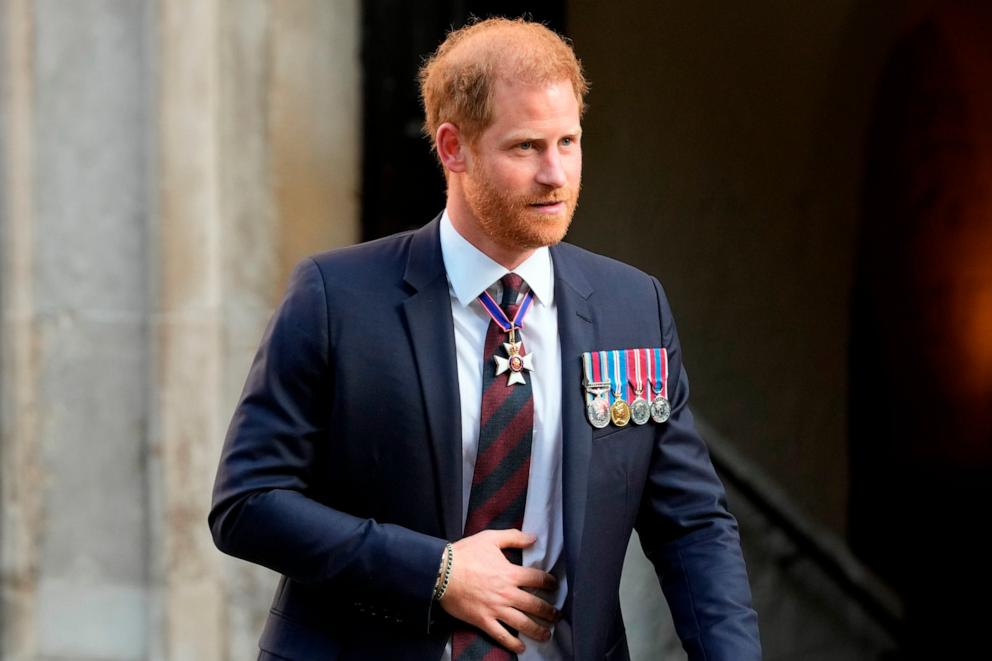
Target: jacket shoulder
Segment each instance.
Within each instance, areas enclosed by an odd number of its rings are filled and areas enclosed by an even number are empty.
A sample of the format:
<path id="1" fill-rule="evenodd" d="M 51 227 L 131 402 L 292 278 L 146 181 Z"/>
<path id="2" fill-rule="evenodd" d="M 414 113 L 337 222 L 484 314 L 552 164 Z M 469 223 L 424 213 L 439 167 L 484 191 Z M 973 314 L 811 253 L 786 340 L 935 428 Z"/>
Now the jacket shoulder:
<path id="1" fill-rule="evenodd" d="M 310 256 L 305 261 L 312 261 L 317 267 L 325 278 L 335 280 L 344 278 L 356 281 L 371 277 L 381 277 L 387 273 L 395 271 L 401 276 L 405 267 L 411 241 L 416 229 L 365 242 L 321 252 Z"/>

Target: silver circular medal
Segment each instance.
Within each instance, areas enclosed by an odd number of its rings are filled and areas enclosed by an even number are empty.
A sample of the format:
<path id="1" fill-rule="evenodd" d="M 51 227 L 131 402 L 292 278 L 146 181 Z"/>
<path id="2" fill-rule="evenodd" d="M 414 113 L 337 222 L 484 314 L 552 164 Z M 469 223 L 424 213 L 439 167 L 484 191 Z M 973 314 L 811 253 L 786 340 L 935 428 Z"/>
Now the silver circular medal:
<path id="1" fill-rule="evenodd" d="M 631 418 L 636 425 L 643 425 L 651 418 L 651 406 L 645 398 L 637 397 L 630 403 L 631 413 Z"/>
<path id="2" fill-rule="evenodd" d="M 652 420 L 657 423 L 664 423 L 670 418 L 671 412 L 671 407 L 669 401 L 665 398 L 659 395 L 651 403 L 650 408 Z"/>
<path id="3" fill-rule="evenodd" d="M 589 422 L 596 428 L 604 428 L 610 423 L 610 411 L 608 403 L 605 397 L 596 397 L 587 403 L 586 411 Z"/>

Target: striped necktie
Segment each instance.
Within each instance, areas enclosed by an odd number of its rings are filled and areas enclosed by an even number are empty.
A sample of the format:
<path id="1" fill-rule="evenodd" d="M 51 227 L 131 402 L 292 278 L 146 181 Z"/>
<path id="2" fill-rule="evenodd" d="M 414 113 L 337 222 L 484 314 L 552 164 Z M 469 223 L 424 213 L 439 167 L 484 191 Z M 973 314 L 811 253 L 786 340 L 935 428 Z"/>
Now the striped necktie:
<path id="1" fill-rule="evenodd" d="M 464 536 L 491 529 L 522 529 L 530 465 L 534 408 L 530 377 L 522 384 L 507 385 L 507 374 L 496 375 L 495 355 L 506 356 L 502 344 L 509 341 L 507 334 L 491 319 L 484 345 L 481 416 L 478 452 L 474 471 Z M 452 661 L 502 661 L 516 659 L 516 655 L 499 646 L 487 635 L 476 629 L 455 630 L 452 639 Z M 509 319 L 513 319 L 517 311 L 516 299 L 524 282 L 518 274 L 510 273 L 501 279 L 503 290 L 501 306 Z M 503 551 L 514 564 L 522 564 L 522 549 L 507 549 Z M 521 345 L 521 356 L 527 353 Z"/>

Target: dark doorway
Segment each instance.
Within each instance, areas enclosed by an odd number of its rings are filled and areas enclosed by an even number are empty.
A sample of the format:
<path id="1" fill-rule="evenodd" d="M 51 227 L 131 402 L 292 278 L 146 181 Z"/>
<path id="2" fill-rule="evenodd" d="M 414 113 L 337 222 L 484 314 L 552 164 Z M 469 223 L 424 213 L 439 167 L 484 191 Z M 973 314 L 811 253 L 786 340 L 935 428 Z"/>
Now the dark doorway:
<path id="1" fill-rule="evenodd" d="M 362 239 L 367 240 L 421 226 L 442 210 L 445 196 L 444 178 L 432 154 L 429 141 L 421 134 L 423 118 L 417 82 L 417 72 L 422 62 L 439 44 L 450 29 L 462 26 L 473 16 L 483 18 L 496 15 L 509 17 L 528 16 L 565 35 L 565 5 L 563 1 L 539 2 L 497 2 L 490 0 L 442 0 L 413 3 L 400 0 L 370 0 L 362 3 L 363 134 Z"/>
<path id="2" fill-rule="evenodd" d="M 851 358 L 850 535 L 852 548 L 903 595 L 907 610 L 907 651 L 911 658 L 968 658 L 984 644 L 991 573 L 987 553 L 979 546 L 992 504 L 992 190 L 992 99 L 988 81 L 992 80 L 992 8 L 964 3 L 944 3 L 893 52 L 878 94 L 869 150 L 863 222 L 853 314 Z"/>

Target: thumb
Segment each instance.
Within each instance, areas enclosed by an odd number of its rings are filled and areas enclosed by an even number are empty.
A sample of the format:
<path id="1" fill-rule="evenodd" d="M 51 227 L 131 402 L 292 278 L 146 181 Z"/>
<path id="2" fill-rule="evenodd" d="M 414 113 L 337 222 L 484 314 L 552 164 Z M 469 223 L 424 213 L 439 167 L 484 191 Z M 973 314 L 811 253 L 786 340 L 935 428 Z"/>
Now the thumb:
<path id="1" fill-rule="evenodd" d="M 516 529 L 508 529 L 496 531 L 495 540 L 496 545 L 500 548 L 524 548 L 533 544 L 536 540 L 536 536 L 530 533 L 526 533 Z"/>

